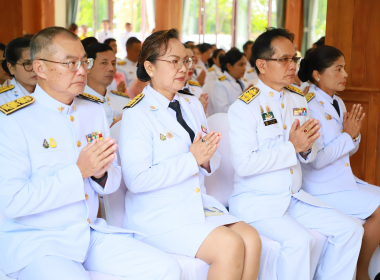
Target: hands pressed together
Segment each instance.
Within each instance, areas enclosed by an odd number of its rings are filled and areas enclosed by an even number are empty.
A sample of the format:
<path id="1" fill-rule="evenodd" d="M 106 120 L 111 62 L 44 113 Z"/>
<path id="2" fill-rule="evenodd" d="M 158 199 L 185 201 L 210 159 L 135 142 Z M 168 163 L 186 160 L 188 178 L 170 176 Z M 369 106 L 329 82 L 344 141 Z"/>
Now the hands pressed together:
<path id="1" fill-rule="evenodd" d="M 365 113 L 363 113 L 363 107 L 359 104 L 354 104 L 352 108 L 351 112 L 344 113 L 343 122 L 343 131 L 349 134 L 353 140 L 354 139 L 357 138 L 360 132 L 361 127 L 365 116 Z"/>
<path id="2" fill-rule="evenodd" d="M 218 144 L 221 139 L 221 133 L 218 133 L 214 131 L 209 132 L 203 139 L 201 133 L 198 133 L 195 138 L 192 145 L 190 147 L 190 151 L 193 155 L 196 160 L 198 165 L 203 167 L 204 168 L 209 171 L 209 161 L 210 159 L 216 151 L 218 147 Z"/>
<path id="3" fill-rule="evenodd" d="M 295 120 L 291 128 L 289 135 L 289 141 L 293 144 L 297 154 L 298 153 L 307 152 L 311 148 L 315 141 L 319 138 L 320 134 L 319 130 L 321 127 L 319 121 L 311 118 L 305 122 L 301 127 L 298 119 Z"/>
<path id="4" fill-rule="evenodd" d="M 108 137 L 103 140 L 96 139 L 81 150 L 77 161 L 77 165 L 82 175 L 83 179 L 93 176 L 96 178 L 101 178 L 104 174 L 110 167 L 112 163 L 115 158 L 115 152 L 118 146 L 113 138 Z"/>

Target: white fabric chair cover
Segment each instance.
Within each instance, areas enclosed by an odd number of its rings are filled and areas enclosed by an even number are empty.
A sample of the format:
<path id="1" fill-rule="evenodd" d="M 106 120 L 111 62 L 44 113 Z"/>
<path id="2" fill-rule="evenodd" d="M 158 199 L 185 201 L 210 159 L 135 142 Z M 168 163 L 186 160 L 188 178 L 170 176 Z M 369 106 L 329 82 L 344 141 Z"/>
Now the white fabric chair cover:
<path id="1" fill-rule="evenodd" d="M 210 131 L 214 130 L 222 133 L 222 139 L 219 144 L 218 152 L 221 154 L 222 158 L 220 166 L 213 175 L 205 178 L 205 185 L 208 194 L 213 196 L 219 200 L 224 206 L 228 206 L 228 199 L 233 191 L 233 187 L 234 169 L 231 162 L 231 155 L 228 138 L 228 119 L 226 113 L 218 113 L 208 117 L 208 125 Z M 280 245 L 278 242 L 269 239 L 261 235 L 262 244 L 261 261 L 260 265 L 259 280 L 276 280 L 276 266 Z M 310 231 L 316 240 L 311 256 L 311 267 L 312 275 L 314 275 L 320 256 L 324 248 L 326 237 L 315 231 Z"/>

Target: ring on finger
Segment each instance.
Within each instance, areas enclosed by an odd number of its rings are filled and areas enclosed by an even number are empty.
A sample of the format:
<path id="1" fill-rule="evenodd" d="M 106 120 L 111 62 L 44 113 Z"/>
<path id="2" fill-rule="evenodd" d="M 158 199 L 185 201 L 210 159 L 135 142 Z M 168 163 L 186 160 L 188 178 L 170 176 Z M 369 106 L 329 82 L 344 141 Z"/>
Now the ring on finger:
<path id="1" fill-rule="evenodd" d="M 202 138 L 201 141 L 205 143 L 207 147 L 209 144 L 206 140 Z"/>
<path id="2" fill-rule="evenodd" d="M 306 134 L 309 132 L 307 131 L 309 130 L 305 129 L 302 131 Z"/>
<path id="3" fill-rule="evenodd" d="M 357 119 L 358 122 L 360 119 Z"/>

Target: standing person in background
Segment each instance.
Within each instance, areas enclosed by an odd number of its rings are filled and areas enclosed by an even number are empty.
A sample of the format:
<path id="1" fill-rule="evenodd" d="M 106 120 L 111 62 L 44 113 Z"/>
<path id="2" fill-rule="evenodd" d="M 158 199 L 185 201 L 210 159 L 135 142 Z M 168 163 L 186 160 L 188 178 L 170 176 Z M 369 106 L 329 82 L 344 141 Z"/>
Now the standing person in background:
<path id="1" fill-rule="evenodd" d="M 130 37 L 127 41 L 126 45 L 127 57 L 120 61 L 118 61 L 117 66 L 118 70 L 122 72 L 125 76 L 126 83 L 127 89 L 129 88 L 132 82 L 136 77 L 137 63 L 139 54 L 141 50 L 141 41 L 135 37 Z"/>
<path id="2" fill-rule="evenodd" d="M 33 70 L 33 66 L 31 62 L 30 51 L 30 40 L 22 37 L 13 40 L 9 42 L 6 48 L 5 53 L 5 57 L 6 69 L 9 75 L 12 79 L 9 84 L 0 88 L 0 105 L 14 100 L 23 96 L 27 96 L 33 93 L 35 89 L 37 82 L 37 78 L 36 74 Z"/>
<path id="3" fill-rule="evenodd" d="M 120 56 L 121 57 L 126 57 L 127 55 L 126 46 L 127 40 L 131 37 L 135 37 L 135 35 L 132 30 L 132 24 L 128 22 L 126 23 L 125 24 L 125 30 L 124 32 L 120 34 L 118 41 L 119 46 L 121 47 Z"/>
<path id="4" fill-rule="evenodd" d="M 6 45 L 2 43 L 0 43 L 0 87 L 3 86 L 10 84 L 10 82 L 11 78 L 6 70 L 6 63 L 4 55 L 6 47 Z M 3 66 L 4 63 L 4 68 Z"/>
<path id="5" fill-rule="evenodd" d="M 105 40 L 109 38 L 114 38 L 114 36 L 111 30 L 110 29 L 110 21 L 108 20 L 104 20 L 101 22 L 102 30 L 98 32 L 97 31 L 96 37 L 99 43 L 104 43 Z"/>
<path id="6" fill-rule="evenodd" d="M 75 34 L 78 35 L 78 25 L 74 23 L 72 23 L 69 28 L 70 31 Z"/>
<path id="7" fill-rule="evenodd" d="M 214 86 L 209 95 L 209 101 L 208 112 L 210 116 L 217 113 L 227 113 L 230 105 L 234 103 L 237 99 L 248 87 L 248 83 L 243 78 L 246 66 L 246 59 L 243 53 L 238 50 L 237 48 L 233 48 L 224 55 L 219 56 L 220 65 L 223 72 L 223 76 L 220 76 L 214 84 Z"/>
<path id="8" fill-rule="evenodd" d="M 82 40 L 86 38 L 87 38 L 87 32 L 88 28 L 87 25 L 82 25 L 81 27 L 81 31 L 80 40 Z"/>

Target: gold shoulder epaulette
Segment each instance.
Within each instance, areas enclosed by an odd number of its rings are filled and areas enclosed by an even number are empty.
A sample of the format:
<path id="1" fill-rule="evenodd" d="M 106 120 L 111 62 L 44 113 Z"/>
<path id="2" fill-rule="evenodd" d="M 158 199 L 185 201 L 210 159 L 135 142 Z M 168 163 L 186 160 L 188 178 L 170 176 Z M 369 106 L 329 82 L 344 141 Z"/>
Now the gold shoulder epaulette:
<path id="1" fill-rule="evenodd" d="M 315 97 L 315 93 L 311 92 L 310 92 L 306 94 L 305 97 L 307 102 L 309 102 Z"/>
<path id="2" fill-rule="evenodd" d="M 251 73 L 255 71 L 255 69 L 253 68 L 249 70 L 246 72 Z"/>
<path id="3" fill-rule="evenodd" d="M 8 91 L 16 87 L 13 85 L 8 85 L 0 87 L 0 94 L 4 92 Z"/>
<path id="4" fill-rule="evenodd" d="M 258 96 L 260 92 L 260 89 L 256 87 L 251 87 L 241 95 L 237 98 L 248 104 Z"/>
<path id="5" fill-rule="evenodd" d="M 142 100 L 145 95 L 144 93 L 141 93 L 139 94 L 126 105 L 123 109 L 127 108 L 131 108 L 133 107 Z"/>
<path id="6" fill-rule="evenodd" d="M 194 81 L 190 81 L 192 80 L 188 81 L 188 84 L 195 86 L 197 86 L 201 87 L 201 86 L 198 82 Z"/>
<path id="7" fill-rule="evenodd" d="M 117 62 L 117 65 L 121 66 L 126 64 L 126 61 L 121 61 Z"/>
<path id="8" fill-rule="evenodd" d="M 294 87 L 290 85 L 286 86 L 285 88 L 292 92 L 296 93 L 302 96 L 304 96 L 303 91 L 298 88 Z"/>
<path id="9" fill-rule="evenodd" d="M 78 96 L 79 97 L 83 99 L 89 100 L 94 102 L 103 103 L 104 103 L 104 100 L 102 100 L 99 98 L 93 95 L 85 93 L 83 93 Z"/>
<path id="10" fill-rule="evenodd" d="M 113 94 L 128 98 L 130 98 L 130 96 L 123 92 L 115 91 L 116 90 L 111 90 L 111 91 Z"/>
<path id="11" fill-rule="evenodd" d="M 31 104 L 35 101 L 35 98 L 29 95 L 27 95 L 12 101 L 4 104 L 0 106 L 0 111 L 4 113 L 6 115 L 8 115 L 18 110 Z"/>
<path id="12" fill-rule="evenodd" d="M 227 77 L 223 75 L 224 76 L 222 76 L 218 78 L 220 80 L 218 81 L 223 81 L 227 79 Z"/>
<path id="13" fill-rule="evenodd" d="M 216 69 L 214 67 L 210 67 L 208 70 L 208 72 L 210 72 Z"/>

